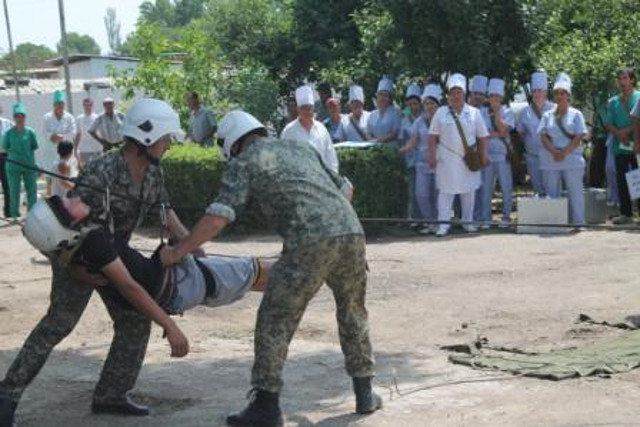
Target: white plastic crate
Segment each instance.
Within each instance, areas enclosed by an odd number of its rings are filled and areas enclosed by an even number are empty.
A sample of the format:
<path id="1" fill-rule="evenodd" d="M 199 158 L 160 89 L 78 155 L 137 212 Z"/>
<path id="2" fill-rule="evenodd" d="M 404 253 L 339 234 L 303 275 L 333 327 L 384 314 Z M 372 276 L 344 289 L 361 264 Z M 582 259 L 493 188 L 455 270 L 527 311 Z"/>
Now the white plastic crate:
<path id="1" fill-rule="evenodd" d="M 552 199 L 546 198 L 528 197 L 530 198 L 518 198 L 518 224 L 568 224 L 569 215 L 568 214 L 568 202 L 567 198 Z M 566 233 L 571 230 L 567 227 L 522 226 L 518 225 L 517 229 L 517 233 L 541 234 L 559 234 Z"/>

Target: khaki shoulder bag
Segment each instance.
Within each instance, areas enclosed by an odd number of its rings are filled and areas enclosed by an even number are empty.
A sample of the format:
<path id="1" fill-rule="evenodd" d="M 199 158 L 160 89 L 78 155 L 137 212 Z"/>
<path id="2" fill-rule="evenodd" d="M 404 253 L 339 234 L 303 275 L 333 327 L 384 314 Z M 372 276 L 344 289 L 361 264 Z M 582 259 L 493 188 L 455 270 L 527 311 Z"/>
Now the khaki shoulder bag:
<path id="1" fill-rule="evenodd" d="M 477 149 L 478 143 L 473 147 L 469 146 L 461 124 L 457 115 L 451 106 L 449 106 L 450 113 L 453 117 L 461 139 L 464 149 L 465 153 L 463 159 L 466 165 L 470 171 L 474 172 L 478 171 L 482 168 L 482 164 L 479 153 Z"/>

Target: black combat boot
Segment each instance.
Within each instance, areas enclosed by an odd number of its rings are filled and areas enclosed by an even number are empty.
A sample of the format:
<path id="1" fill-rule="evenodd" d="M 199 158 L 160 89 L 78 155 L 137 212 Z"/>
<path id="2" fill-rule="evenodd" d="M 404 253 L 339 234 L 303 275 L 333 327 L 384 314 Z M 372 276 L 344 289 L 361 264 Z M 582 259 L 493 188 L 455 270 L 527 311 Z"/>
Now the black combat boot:
<path id="1" fill-rule="evenodd" d="M 374 412 L 382 407 L 382 398 L 373 392 L 371 383 L 372 377 L 363 377 L 361 378 L 353 378 L 353 386 L 356 397 L 356 413 L 361 414 L 369 414 Z"/>
<path id="2" fill-rule="evenodd" d="M 15 416 L 15 412 L 17 407 L 17 403 L 5 398 L 0 398 L 0 427 L 12 427 L 16 425 Z"/>
<path id="3" fill-rule="evenodd" d="M 283 416 L 279 406 L 279 394 L 255 388 L 249 392 L 250 402 L 246 408 L 242 411 L 228 416 L 226 420 L 229 426 L 279 427 L 284 425 Z"/>

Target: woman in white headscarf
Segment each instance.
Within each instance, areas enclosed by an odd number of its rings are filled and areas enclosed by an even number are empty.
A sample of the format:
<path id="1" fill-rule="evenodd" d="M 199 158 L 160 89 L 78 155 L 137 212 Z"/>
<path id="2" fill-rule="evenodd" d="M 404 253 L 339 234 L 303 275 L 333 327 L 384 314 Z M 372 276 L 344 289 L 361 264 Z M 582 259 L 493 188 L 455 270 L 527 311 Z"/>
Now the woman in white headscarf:
<path id="1" fill-rule="evenodd" d="M 428 221 L 437 221 L 437 193 L 435 173 L 435 169 L 430 166 L 428 161 L 429 153 L 429 145 L 428 140 L 431 121 L 440 105 L 442 97 L 442 92 L 439 86 L 435 84 L 428 84 L 422 95 L 423 114 L 415 120 L 411 128 L 409 142 L 400 149 L 402 153 L 414 153 L 416 170 L 414 196 L 422 217 Z M 428 225 L 422 229 L 421 233 L 426 234 L 437 231 L 435 225 Z M 435 157 L 435 145 L 433 148 Z"/>
<path id="2" fill-rule="evenodd" d="M 583 113 L 570 106 L 572 84 L 568 75 L 561 73 L 557 78 L 553 88 L 554 98 L 557 105 L 555 109 L 545 112 L 538 128 L 544 147 L 540 152 L 540 166 L 543 176 L 544 189 L 547 195 L 553 198 L 561 197 L 563 184 L 567 191 L 570 209 L 570 223 L 581 225 L 585 223 L 584 188 L 583 184 L 585 165 L 581 143 L 587 131 Z"/>

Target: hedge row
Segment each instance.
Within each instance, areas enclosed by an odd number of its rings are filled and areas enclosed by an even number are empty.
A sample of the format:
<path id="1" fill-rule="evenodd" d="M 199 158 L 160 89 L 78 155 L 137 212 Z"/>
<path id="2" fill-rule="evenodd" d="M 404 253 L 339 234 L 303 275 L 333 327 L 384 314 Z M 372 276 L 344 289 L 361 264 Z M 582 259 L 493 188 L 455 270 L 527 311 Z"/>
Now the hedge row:
<path id="1" fill-rule="evenodd" d="M 407 199 L 406 171 L 403 158 L 396 150 L 384 148 L 371 148 L 366 150 L 348 149 L 338 149 L 341 174 L 349 178 L 355 186 L 354 207 L 360 217 L 403 217 L 406 211 Z M 215 197 L 218 191 L 222 174 L 226 165 L 217 149 L 208 149 L 192 144 L 173 146 L 163 161 L 165 172 L 167 189 L 178 214 L 186 223 L 191 224 L 203 214 L 205 208 Z M 250 206 L 239 219 L 240 224 L 262 227 L 266 225 L 257 221 L 259 216 Z"/>

